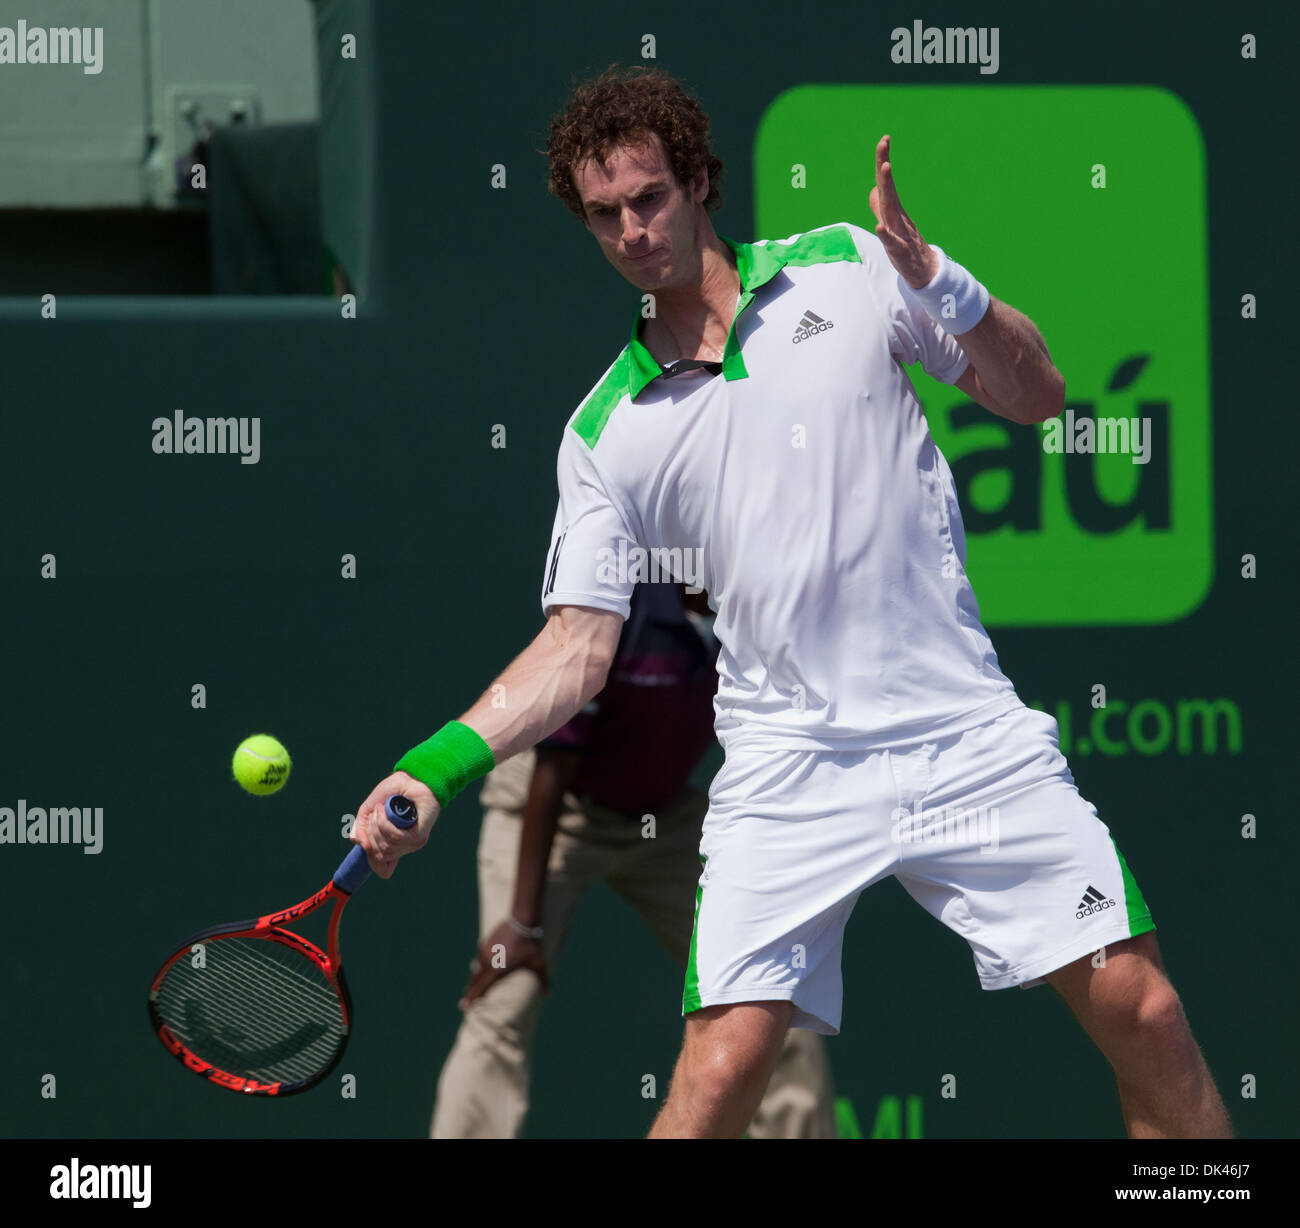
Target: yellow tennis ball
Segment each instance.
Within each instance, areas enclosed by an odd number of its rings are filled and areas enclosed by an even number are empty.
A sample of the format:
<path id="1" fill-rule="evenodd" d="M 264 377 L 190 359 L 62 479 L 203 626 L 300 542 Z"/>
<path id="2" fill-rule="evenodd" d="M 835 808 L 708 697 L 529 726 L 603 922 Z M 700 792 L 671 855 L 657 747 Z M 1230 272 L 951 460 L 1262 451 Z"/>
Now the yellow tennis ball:
<path id="1" fill-rule="evenodd" d="M 288 751 L 277 739 L 264 733 L 247 737 L 238 747 L 233 758 L 232 768 L 235 779 L 247 792 L 261 796 L 273 794 L 283 786 L 290 773 L 291 761 Z"/>

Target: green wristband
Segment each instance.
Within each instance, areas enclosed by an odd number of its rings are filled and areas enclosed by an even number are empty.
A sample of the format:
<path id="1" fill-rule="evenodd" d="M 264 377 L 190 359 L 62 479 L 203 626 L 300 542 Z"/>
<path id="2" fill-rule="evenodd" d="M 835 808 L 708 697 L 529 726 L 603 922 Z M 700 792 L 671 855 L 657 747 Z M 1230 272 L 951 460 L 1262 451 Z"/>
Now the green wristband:
<path id="1" fill-rule="evenodd" d="M 481 736 L 471 728 L 457 721 L 451 721 L 426 741 L 406 752 L 393 768 L 406 772 L 429 787 L 444 807 L 472 781 L 485 774 L 495 766 L 493 753 Z"/>

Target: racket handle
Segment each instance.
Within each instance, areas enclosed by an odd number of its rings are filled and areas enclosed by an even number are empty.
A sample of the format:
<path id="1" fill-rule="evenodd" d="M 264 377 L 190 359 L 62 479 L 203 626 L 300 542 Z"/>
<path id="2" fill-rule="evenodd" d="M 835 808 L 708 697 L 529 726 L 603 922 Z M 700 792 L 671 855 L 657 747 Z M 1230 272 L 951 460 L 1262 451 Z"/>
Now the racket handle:
<path id="1" fill-rule="evenodd" d="M 353 847 L 340 865 L 333 878 L 334 884 L 341 890 L 351 894 L 361 886 L 370 875 L 371 871 L 365 851 L 358 845 Z M 409 829 L 417 822 L 418 814 L 415 804 L 403 795 L 393 795 L 386 800 L 384 811 L 385 817 L 398 828 Z"/>

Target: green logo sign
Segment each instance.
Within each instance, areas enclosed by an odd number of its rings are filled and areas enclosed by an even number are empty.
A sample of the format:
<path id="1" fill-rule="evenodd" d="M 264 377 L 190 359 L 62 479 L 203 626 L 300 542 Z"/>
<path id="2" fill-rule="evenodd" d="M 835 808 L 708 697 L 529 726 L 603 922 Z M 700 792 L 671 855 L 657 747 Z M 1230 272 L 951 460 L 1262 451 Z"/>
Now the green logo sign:
<path id="1" fill-rule="evenodd" d="M 755 148 L 756 236 L 776 239 L 842 220 L 875 230 L 868 200 L 874 181 L 874 144 L 887 132 L 900 199 L 924 236 L 966 267 L 995 295 L 1036 322 L 1067 385 L 1065 414 L 1042 426 L 1015 426 L 914 368 L 909 371 L 937 442 L 952 466 L 968 536 L 968 568 L 988 626 L 1152 624 L 1185 618 L 1205 600 L 1213 578 L 1204 148 L 1199 128 L 1183 102 L 1163 89 L 1121 87 L 999 87 L 982 84 L 967 87 L 801 86 L 778 97 L 760 121 Z"/>

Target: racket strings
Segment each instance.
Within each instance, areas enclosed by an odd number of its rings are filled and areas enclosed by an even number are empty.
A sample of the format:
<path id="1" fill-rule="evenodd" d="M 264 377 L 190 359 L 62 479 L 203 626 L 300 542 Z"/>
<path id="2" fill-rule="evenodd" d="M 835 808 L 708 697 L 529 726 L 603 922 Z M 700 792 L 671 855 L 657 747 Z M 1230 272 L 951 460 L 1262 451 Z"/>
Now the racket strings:
<path id="1" fill-rule="evenodd" d="M 310 957 L 273 940 L 236 936 L 207 941 L 202 961 L 184 957 L 170 968 L 159 988 L 156 1006 L 165 1024 L 193 1053 L 228 1073 L 265 1082 L 295 1083 L 313 1077 L 329 1064 L 345 1039 L 343 1008 L 334 986 Z"/>

